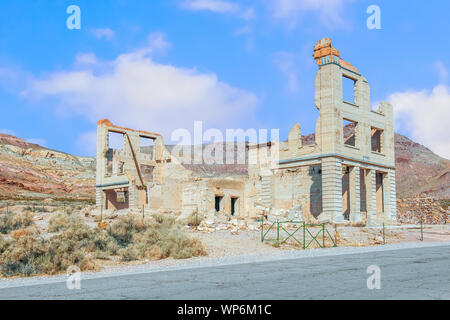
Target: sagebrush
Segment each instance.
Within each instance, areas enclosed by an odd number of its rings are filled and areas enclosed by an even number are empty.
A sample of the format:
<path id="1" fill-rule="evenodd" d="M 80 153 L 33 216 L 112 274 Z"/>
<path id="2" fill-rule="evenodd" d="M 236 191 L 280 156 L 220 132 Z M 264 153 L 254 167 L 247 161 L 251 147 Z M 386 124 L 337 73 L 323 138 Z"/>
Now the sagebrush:
<path id="1" fill-rule="evenodd" d="M 48 239 L 36 237 L 25 231 L 17 232 L 8 239 L 0 239 L 0 265 L 2 275 L 7 276 L 23 275 L 28 276 L 43 274 L 54 274 L 66 271 L 69 266 L 76 265 L 82 270 L 94 270 L 98 268 L 94 259 L 108 259 L 112 256 L 119 256 L 124 261 L 144 259 L 154 260 L 167 258 L 182 259 L 206 254 L 201 242 L 196 239 L 191 239 L 173 217 L 158 215 L 150 222 L 145 222 L 131 215 L 122 216 L 105 231 L 97 227 L 92 229 L 77 215 L 60 214 L 51 218 L 49 222 L 49 232 L 56 233 Z M 21 226 L 27 224 L 22 222 Z"/>
<path id="2" fill-rule="evenodd" d="M 6 213 L 0 214 L 0 233 L 4 234 L 8 234 L 12 231 L 25 228 L 33 224 L 33 219 L 32 215 L 28 212 L 23 212 L 25 213 L 20 213 L 16 214 L 12 213 Z"/>

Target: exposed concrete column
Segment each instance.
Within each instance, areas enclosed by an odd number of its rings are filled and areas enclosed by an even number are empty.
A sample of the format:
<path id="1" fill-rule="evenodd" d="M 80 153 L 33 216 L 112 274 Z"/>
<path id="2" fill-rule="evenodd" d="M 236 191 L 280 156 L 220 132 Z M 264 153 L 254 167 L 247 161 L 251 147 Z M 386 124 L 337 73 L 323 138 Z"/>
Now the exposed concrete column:
<path id="1" fill-rule="evenodd" d="M 96 188 L 96 207 L 97 209 L 101 209 L 102 205 L 104 209 L 104 192 L 100 188 Z"/>
<path id="2" fill-rule="evenodd" d="M 387 223 L 390 217 L 390 206 L 391 208 L 390 201 L 390 188 L 389 177 L 388 173 L 383 173 L 382 175 L 383 179 L 382 182 L 383 200 L 383 204 L 382 221 Z"/>
<path id="3" fill-rule="evenodd" d="M 269 170 L 262 170 L 261 173 L 261 201 L 264 206 L 268 207 L 272 207 L 272 199 L 273 187 L 272 182 L 273 184 L 272 176 L 273 178 L 273 173 Z"/>
<path id="4" fill-rule="evenodd" d="M 104 152 L 109 143 L 108 138 L 109 138 L 107 129 L 103 126 L 97 126 L 97 140 L 96 163 L 96 185 L 102 185 L 105 174 L 106 163 L 106 159 L 104 156 Z M 99 210 L 103 204 L 103 191 L 97 188 L 96 191 L 96 206 Z"/>
<path id="5" fill-rule="evenodd" d="M 350 172 L 350 204 L 351 202 L 350 221 L 352 222 L 361 222 L 362 220 L 360 209 L 360 167 L 355 165 Z"/>
<path id="6" fill-rule="evenodd" d="M 386 218 L 395 223 L 397 222 L 396 207 L 396 187 L 395 174 L 395 170 L 389 170 L 387 174 L 386 175 L 385 191 L 386 197 L 385 196 L 386 202 L 384 203 L 388 204 L 388 211 L 386 211 Z"/>
<path id="7" fill-rule="evenodd" d="M 342 164 L 339 159 L 330 157 L 322 159 L 322 192 L 323 214 L 318 218 L 323 218 L 320 220 L 328 220 L 336 222 L 341 222 L 345 220 L 342 211 Z"/>
<path id="8" fill-rule="evenodd" d="M 132 208 L 136 207 L 138 204 L 138 191 L 131 183 L 128 189 L 129 199 L 129 207 Z"/>
<path id="9" fill-rule="evenodd" d="M 369 226 L 373 226 L 377 225 L 377 210 L 376 187 L 376 170 L 372 169 L 370 169 L 369 171 L 368 169 L 368 174 L 366 177 L 367 186 L 366 184 L 367 200 L 367 220 L 366 225 Z"/>

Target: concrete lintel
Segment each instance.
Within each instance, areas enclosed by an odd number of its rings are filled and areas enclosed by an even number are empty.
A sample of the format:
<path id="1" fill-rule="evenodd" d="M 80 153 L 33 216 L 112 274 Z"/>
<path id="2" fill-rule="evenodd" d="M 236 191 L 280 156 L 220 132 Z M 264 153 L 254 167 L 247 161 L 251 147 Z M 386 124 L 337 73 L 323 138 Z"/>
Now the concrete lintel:
<path id="1" fill-rule="evenodd" d="M 317 159 L 327 158 L 331 157 L 335 157 L 360 163 L 362 163 L 376 166 L 389 169 L 395 169 L 395 167 L 394 166 L 390 166 L 384 165 L 379 163 L 366 160 L 357 159 L 355 158 L 336 153 L 332 153 L 328 154 L 320 154 L 318 155 L 299 158 L 296 158 L 285 160 L 278 161 L 280 165 L 285 164 L 299 162 L 307 161 Z"/>
<path id="2" fill-rule="evenodd" d="M 122 186 L 130 183 L 128 182 L 130 181 L 126 181 L 124 182 L 112 183 L 97 185 L 94 186 L 97 188 L 101 188 L 117 186 Z"/>

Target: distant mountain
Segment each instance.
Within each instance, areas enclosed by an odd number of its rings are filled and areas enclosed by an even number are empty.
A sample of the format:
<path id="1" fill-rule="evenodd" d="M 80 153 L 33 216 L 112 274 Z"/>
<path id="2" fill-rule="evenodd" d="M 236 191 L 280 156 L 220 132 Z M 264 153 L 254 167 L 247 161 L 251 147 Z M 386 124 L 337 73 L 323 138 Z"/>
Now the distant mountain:
<path id="1" fill-rule="evenodd" d="M 418 195 L 431 197 L 439 199 L 450 199 L 450 161 L 435 154 L 430 150 L 422 145 L 411 140 L 404 136 L 399 134 L 395 134 L 396 175 L 397 187 L 397 195 L 401 198 Z"/>
<path id="2" fill-rule="evenodd" d="M 42 147 L 38 145 L 29 143 L 19 138 L 10 135 L 0 134 L 0 197 L 47 197 L 52 196 L 62 198 L 85 198 L 94 199 L 95 195 L 94 185 L 95 181 L 95 157 L 80 157 Z M 397 189 L 398 198 L 403 198 L 415 196 L 425 196 L 440 199 L 450 199 L 450 161 L 435 154 L 427 148 L 399 134 L 395 134 L 396 171 Z M 301 137 L 304 145 L 314 143 L 314 134 Z M 214 174 L 218 171 L 201 167 L 203 173 Z M 240 173 L 246 173 L 245 168 L 240 168 Z M 230 171 L 229 167 L 221 170 Z"/>
<path id="3" fill-rule="evenodd" d="M 94 185 L 95 183 L 95 159 L 91 157 L 79 157 L 53 150 L 34 144 L 29 143 L 19 138 L 10 135 L 0 134 L 0 197 L 5 198 L 23 197 L 32 198 L 46 197 L 53 196 L 59 198 L 93 199 L 95 195 Z"/>

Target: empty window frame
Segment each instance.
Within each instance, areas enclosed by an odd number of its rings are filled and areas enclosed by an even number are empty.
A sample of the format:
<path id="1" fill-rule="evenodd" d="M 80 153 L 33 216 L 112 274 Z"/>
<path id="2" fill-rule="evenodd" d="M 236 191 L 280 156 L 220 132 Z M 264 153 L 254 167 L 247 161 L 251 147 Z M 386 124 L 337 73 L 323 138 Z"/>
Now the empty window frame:
<path id="1" fill-rule="evenodd" d="M 105 175 L 110 177 L 113 173 L 114 149 L 115 150 L 123 150 L 124 136 L 124 134 L 111 131 L 108 131 L 107 146 L 107 151 L 105 155 L 106 161 Z"/>
<path id="2" fill-rule="evenodd" d="M 152 155 L 154 150 L 155 139 L 147 137 L 141 136 L 140 135 L 140 139 L 139 143 L 140 147 L 140 152 L 143 153 Z"/>
<path id="3" fill-rule="evenodd" d="M 357 124 L 359 124 L 355 121 L 349 120 L 344 118 L 343 121 L 343 143 L 348 146 L 357 147 Z"/>
<path id="4" fill-rule="evenodd" d="M 355 104 L 355 90 L 356 80 L 355 80 L 344 75 L 343 74 L 342 78 L 343 101 Z"/>
<path id="5" fill-rule="evenodd" d="M 106 160 L 106 170 L 105 175 L 107 176 L 111 176 L 113 172 L 113 164 L 114 150 L 109 148 L 107 151 L 105 156 Z"/>
<path id="6" fill-rule="evenodd" d="M 110 131 L 108 133 L 108 147 L 109 149 L 118 150 L 123 150 L 124 138 L 124 134 L 116 132 Z"/>
<path id="7" fill-rule="evenodd" d="M 383 138 L 384 134 L 383 130 L 373 127 L 371 127 L 371 151 L 373 152 L 382 153 L 383 149 Z"/>

